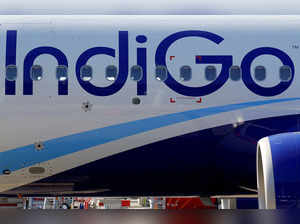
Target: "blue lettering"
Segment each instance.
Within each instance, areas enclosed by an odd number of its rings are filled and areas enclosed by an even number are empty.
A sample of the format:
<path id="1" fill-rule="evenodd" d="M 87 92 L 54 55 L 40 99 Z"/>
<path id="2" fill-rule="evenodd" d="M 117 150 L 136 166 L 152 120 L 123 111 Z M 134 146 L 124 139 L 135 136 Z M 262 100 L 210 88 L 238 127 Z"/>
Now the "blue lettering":
<path id="1" fill-rule="evenodd" d="M 120 31 L 119 34 L 119 74 L 117 78 L 114 83 L 107 87 L 98 87 L 88 82 L 81 80 L 80 75 L 80 68 L 87 63 L 90 58 L 96 55 L 102 54 L 110 56 L 115 58 L 115 49 L 110 48 L 106 47 L 97 47 L 89 49 L 82 53 L 78 59 L 76 65 L 76 76 L 79 83 L 84 90 L 89 93 L 96 96 L 107 96 L 112 95 L 119 91 L 124 85 L 128 77 L 128 31 Z"/>
<path id="2" fill-rule="evenodd" d="M 17 31 L 13 30 L 9 31 L 7 31 L 6 46 L 6 66 L 11 65 L 16 65 L 16 58 L 17 40 Z M 10 81 L 6 79 L 5 80 L 5 95 L 15 95 L 16 93 L 16 81 Z"/>
<path id="3" fill-rule="evenodd" d="M 243 82 L 248 89 L 259 96 L 269 97 L 279 95 L 288 89 L 294 80 L 295 72 L 295 66 L 291 58 L 284 52 L 278 49 L 269 47 L 262 47 L 250 51 L 243 59 L 241 65 Z M 106 55 L 115 58 L 116 52 L 115 48 L 103 47 L 96 47 L 88 49 L 80 55 L 76 63 L 76 77 L 81 87 L 90 94 L 97 96 L 109 96 L 118 92 L 125 84 L 128 78 L 129 62 L 129 48 L 128 31 L 119 31 L 118 37 L 119 39 L 119 74 L 116 79 L 110 86 L 104 87 L 95 86 L 89 82 L 81 80 L 80 75 L 80 68 L 87 63 L 90 58 L 96 55 Z M 233 55 L 195 55 L 195 64 L 221 64 L 222 68 L 216 80 L 205 86 L 197 87 L 190 87 L 176 81 L 168 70 L 168 77 L 164 83 L 172 90 L 182 95 L 198 97 L 208 95 L 220 89 L 227 81 L 229 77 L 229 70 L 233 63 Z M 264 87 L 257 84 L 251 77 L 251 67 L 253 60 L 262 55 L 271 55 L 279 58 L 283 65 L 289 66 L 292 71 L 292 78 L 287 82 L 282 81 L 278 84 L 272 87 Z M 44 54 L 51 55 L 56 58 L 58 65 L 64 65 L 68 67 L 68 60 L 64 53 L 58 49 L 53 47 L 46 46 L 36 48 L 30 51 L 26 56 L 24 60 L 23 79 L 23 95 L 33 95 L 33 82 L 30 76 L 30 70 L 36 58 Z M 161 65 L 166 66 L 166 56 L 169 48 L 178 40 L 189 37 L 198 37 L 206 39 L 218 45 L 225 39 L 216 34 L 204 31 L 191 30 L 189 31 L 183 31 L 171 34 L 162 41 L 157 48 L 155 56 L 155 63 L 157 66 Z M 137 84 L 137 95 L 147 95 L 147 47 L 138 47 L 136 51 L 137 59 L 136 63 L 143 68 L 143 78 Z M 17 30 L 8 30 L 6 36 L 6 66 L 11 65 L 16 65 L 17 43 Z M 16 95 L 16 82 L 5 79 L 5 95 Z M 64 81 L 58 81 L 58 95 L 68 95 L 68 80 Z M 136 36 L 136 43 L 142 44 L 146 43 L 148 38 L 144 35 Z"/>
<path id="4" fill-rule="evenodd" d="M 196 56 L 196 64 L 209 64 L 214 63 L 212 64 L 218 63 L 222 64 L 222 70 L 220 74 L 216 80 L 208 85 L 201 87 L 190 87 L 183 85 L 175 80 L 172 76 L 168 70 L 168 77 L 165 84 L 174 91 L 180 94 L 187 96 L 195 96 L 193 97 L 204 96 L 210 94 L 216 91 L 224 85 L 228 79 L 229 76 L 228 71 L 232 64 L 232 56 L 226 56 L 201 56 L 201 60 L 199 60 L 200 56 Z M 159 45 L 157 49 L 155 58 L 157 67 L 159 65 L 166 66 L 166 58 L 167 52 L 170 46 L 176 41 L 183 38 L 190 37 L 199 37 L 207 39 L 219 45 L 224 39 L 217 35 L 209 32 L 201 31 L 181 31 L 183 32 L 178 32 L 171 35 L 164 39 Z"/>
<path id="5" fill-rule="evenodd" d="M 53 56 L 57 59 L 58 65 L 64 65 L 68 67 L 68 62 L 66 57 L 64 53 L 59 50 L 59 49 L 51 47 L 40 47 L 32 50 L 27 54 L 24 61 L 23 88 L 23 94 L 26 95 L 33 95 L 33 82 L 30 76 L 30 70 L 34 62 L 37 57 L 44 54 L 48 54 Z M 64 81 L 58 81 L 58 95 L 68 95 L 68 79 Z"/>
<path id="6" fill-rule="evenodd" d="M 142 79 L 138 82 L 137 83 L 137 95 L 147 95 L 147 49 L 145 48 L 138 48 L 137 51 L 137 64 L 142 67 L 143 71 L 143 75 Z M 147 41 L 147 37 L 145 36 L 139 36 L 136 38 L 138 43 L 144 43 Z"/>
<path id="7" fill-rule="evenodd" d="M 262 47 L 264 48 L 258 48 L 253 50 L 246 55 L 243 60 L 241 66 L 243 74 L 242 77 L 244 83 L 248 89 L 258 95 L 267 97 L 279 95 L 289 88 L 294 78 L 295 69 L 294 64 L 290 57 L 284 52 L 278 49 L 274 48 L 266 47 Z M 257 85 L 251 76 L 251 65 L 254 59 L 262 55 L 272 55 L 278 57 L 284 65 L 288 65 L 291 68 L 292 72 L 292 78 L 287 82 L 281 82 L 277 85 L 273 87 L 263 87 L 259 85 Z"/>

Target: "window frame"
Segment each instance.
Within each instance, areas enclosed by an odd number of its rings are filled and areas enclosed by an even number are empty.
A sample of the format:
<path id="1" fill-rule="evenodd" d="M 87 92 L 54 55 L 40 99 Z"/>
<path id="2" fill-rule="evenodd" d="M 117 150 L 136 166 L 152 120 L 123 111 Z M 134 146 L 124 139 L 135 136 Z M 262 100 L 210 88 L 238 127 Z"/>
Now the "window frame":
<path id="1" fill-rule="evenodd" d="M 266 80 L 267 75 L 267 71 L 266 67 L 262 65 L 259 65 L 255 67 L 254 70 L 254 77 L 256 81 L 261 82 Z M 257 79 L 256 70 L 259 68 L 263 68 L 265 73 L 264 76 L 264 78 L 262 79 Z"/>
<path id="2" fill-rule="evenodd" d="M 80 77 L 81 81 L 86 82 L 88 82 L 92 80 L 93 78 L 93 67 L 90 65 L 84 64 L 86 65 L 81 66 L 80 69 Z M 91 73 L 90 79 L 88 80 L 84 80 L 83 74 L 83 70 L 86 66 L 87 67 L 90 69 Z"/>
<path id="3" fill-rule="evenodd" d="M 39 65 L 35 64 L 37 65 L 32 65 L 30 69 L 30 77 L 32 81 L 41 81 L 43 78 L 43 72 L 44 74 L 43 67 L 40 65 Z M 40 77 L 42 78 L 38 79 L 34 79 L 32 73 L 33 75 L 33 68 L 35 67 L 39 67 L 41 71 L 41 76 Z"/>
<path id="4" fill-rule="evenodd" d="M 282 65 L 279 69 L 279 77 L 281 82 L 287 82 L 291 81 L 291 80 L 293 76 L 292 68 L 290 66 L 286 65 Z M 281 77 L 282 73 L 281 75 L 281 69 L 283 68 L 288 68 L 290 72 L 290 78 L 287 80 L 283 80 Z"/>
<path id="5" fill-rule="evenodd" d="M 18 69 L 16 65 L 12 64 L 8 65 L 5 67 L 5 79 L 9 81 L 16 81 L 18 77 Z M 8 79 L 7 76 L 8 78 L 7 74 L 7 70 L 10 68 L 13 68 L 11 67 L 15 68 L 16 72 L 16 74 L 14 78 L 15 79 Z"/>
<path id="6" fill-rule="evenodd" d="M 162 65 L 158 65 L 157 67 L 156 65 L 155 72 L 155 79 L 160 82 L 165 82 L 167 80 L 168 76 L 168 71 L 167 67 Z M 157 74 L 157 70 L 161 68 L 163 68 L 165 71 L 165 78 L 163 79 L 157 79 L 158 75 Z"/>
<path id="7" fill-rule="evenodd" d="M 140 81 L 143 79 L 143 68 L 139 65 L 133 65 L 132 67 L 131 65 L 130 72 L 130 79 L 135 82 L 139 82 Z M 132 77 L 132 69 L 134 68 L 139 68 L 141 72 L 141 74 L 140 79 L 136 80 L 132 79 L 133 75 Z"/>
<path id="8" fill-rule="evenodd" d="M 64 65 L 58 65 L 56 68 L 56 79 L 61 82 L 67 81 L 68 79 L 68 67 Z M 59 68 L 63 68 L 66 69 L 66 75 L 65 78 L 67 79 L 61 80 L 60 80 L 58 76 L 58 72 L 57 72 Z"/>
<path id="9" fill-rule="evenodd" d="M 192 80 L 192 70 L 191 66 L 187 65 L 184 65 L 180 67 L 180 74 L 179 78 L 180 76 L 180 81 L 183 82 L 187 82 Z M 190 75 L 189 79 L 185 80 L 181 77 L 184 77 L 182 75 L 182 71 L 185 67 L 188 68 L 189 68 L 190 74 Z"/>
<path id="10" fill-rule="evenodd" d="M 208 81 L 212 82 L 216 80 L 217 78 L 217 70 L 216 66 L 213 65 L 209 65 L 205 67 L 205 79 Z M 215 71 L 215 75 L 214 79 L 208 79 L 207 76 L 207 72 L 209 68 L 213 68 Z"/>
<path id="11" fill-rule="evenodd" d="M 242 68 L 241 67 L 237 65 L 234 65 L 230 67 L 229 72 L 229 76 L 232 81 L 237 81 L 241 80 L 242 76 Z M 240 72 L 239 77 L 238 79 L 232 79 L 232 72 L 231 72 L 234 68 L 238 68 Z"/>
<path id="12" fill-rule="evenodd" d="M 119 76 L 118 71 L 118 70 L 117 66 L 113 65 L 108 65 L 107 67 L 106 65 L 105 72 L 105 78 L 107 81 L 114 82 L 118 79 L 118 74 Z M 109 81 L 107 72 L 109 68 L 114 68 L 116 71 L 116 75 L 114 80 L 110 80 Z"/>

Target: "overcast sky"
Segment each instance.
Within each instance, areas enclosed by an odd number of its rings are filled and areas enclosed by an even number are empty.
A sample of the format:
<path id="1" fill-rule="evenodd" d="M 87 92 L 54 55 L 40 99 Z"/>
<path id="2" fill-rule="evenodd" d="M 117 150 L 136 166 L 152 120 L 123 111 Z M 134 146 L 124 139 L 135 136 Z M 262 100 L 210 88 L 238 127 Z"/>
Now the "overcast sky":
<path id="1" fill-rule="evenodd" d="M 0 0 L 0 14 L 300 14 L 300 0 L 145 0 L 64 0 Z"/>

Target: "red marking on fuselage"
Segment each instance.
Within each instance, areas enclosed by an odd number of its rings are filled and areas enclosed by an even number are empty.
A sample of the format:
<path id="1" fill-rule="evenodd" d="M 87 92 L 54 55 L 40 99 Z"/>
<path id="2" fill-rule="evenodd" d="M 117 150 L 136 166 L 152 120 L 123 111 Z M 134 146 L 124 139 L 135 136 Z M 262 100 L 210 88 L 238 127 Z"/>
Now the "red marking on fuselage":
<path id="1" fill-rule="evenodd" d="M 200 61 L 201 59 L 202 61 L 202 56 L 195 56 L 198 58 L 196 59 Z"/>
<path id="2" fill-rule="evenodd" d="M 176 56 L 170 56 L 170 61 L 172 61 L 175 57 Z"/>
<path id="3" fill-rule="evenodd" d="M 198 98 L 200 99 L 195 102 L 199 103 L 202 103 L 202 98 Z"/>

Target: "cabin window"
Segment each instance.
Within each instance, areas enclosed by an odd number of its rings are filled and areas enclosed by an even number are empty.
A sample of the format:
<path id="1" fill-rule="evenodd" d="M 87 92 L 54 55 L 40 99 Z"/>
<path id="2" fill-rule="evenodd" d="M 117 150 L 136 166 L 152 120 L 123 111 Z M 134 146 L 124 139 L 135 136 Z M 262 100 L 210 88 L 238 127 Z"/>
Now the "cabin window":
<path id="1" fill-rule="evenodd" d="M 159 81 L 163 82 L 167 79 L 168 75 L 166 66 L 157 66 L 155 70 L 155 79 Z"/>
<path id="2" fill-rule="evenodd" d="M 258 81 L 264 81 L 266 77 L 266 68 L 263 66 L 257 66 L 255 69 L 255 79 Z"/>
<path id="3" fill-rule="evenodd" d="M 191 80 L 192 76 L 192 70 L 190 66 L 182 66 L 180 69 L 180 80 L 183 81 L 187 81 Z"/>
<path id="4" fill-rule="evenodd" d="M 60 65 L 56 67 L 56 77 L 58 81 L 66 81 L 68 77 L 68 69 L 67 67 L 63 65 Z"/>
<path id="5" fill-rule="evenodd" d="M 206 80 L 210 81 L 214 81 L 216 79 L 217 75 L 217 70 L 215 66 L 207 66 L 205 69 L 205 74 Z"/>
<path id="6" fill-rule="evenodd" d="M 118 75 L 118 71 L 116 66 L 112 65 L 110 65 L 106 67 L 106 74 L 105 76 L 108 81 L 112 81 L 112 82 L 116 80 Z"/>
<path id="7" fill-rule="evenodd" d="M 286 65 L 282 66 L 280 68 L 280 80 L 284 82 L 287 82 L 291 80 L 292 76 L 292 71 L 290 67 Z"/>
<path id="8" fill-rule="evenodd" d="M 8 65 L 6 68 L 6 79 L 9 81 L 15 81 L 17 78 L 17 69 L 16 65 Z"/>
<path id="9" fill-rule="evenodd" d="M 141 66 L 137 65 L 133 66 L 131 68 L 130 78 L 132 78 L 130 79 L 137 82 L 141 80 L 143 76 L 143 71 Z"/>
<path id="10" fill-rule="evenodd" d="M 80 77 L 82 81 L 88 81 L 92 80 L 93 69 L 92 68 L 90 65 L 85 65 L 81 67 L 80 72 Z"/>
<path id="11" fill-rule="evenodd" d="M 31 68 L 30 72 L 30 76 L 33 81 L 38 81 L 42 79 L 43 75 L 43 70 L 41 66 L 39 65 L 33 65 Z"/>
<path id="12" fill-rule="evenodd" d="M 242 72 L 240 67 L 238 66 L 232 66 L 230 69 L 230 77 L 232 81 L 239 81 L 241 78 Z"/>

